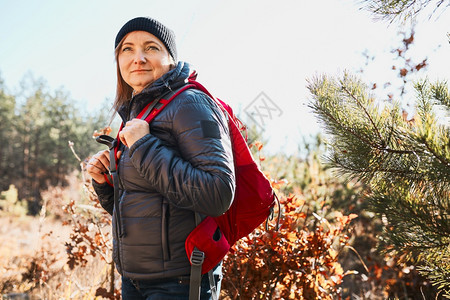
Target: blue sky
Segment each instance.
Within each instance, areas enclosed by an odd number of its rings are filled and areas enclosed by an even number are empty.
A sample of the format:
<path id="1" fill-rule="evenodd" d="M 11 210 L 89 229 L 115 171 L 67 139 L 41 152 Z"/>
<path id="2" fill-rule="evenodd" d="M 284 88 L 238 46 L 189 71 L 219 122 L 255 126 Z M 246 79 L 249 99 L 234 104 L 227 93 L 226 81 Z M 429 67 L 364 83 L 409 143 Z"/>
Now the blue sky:
<path id="1" fill-rule="evenodd" d="M 395 80 L 395 74 L 390 71 L 393 56 L 389 52 L 396 43 L 398 26 L 372 20 L 369 13 L 359 9 L 359 0 L 329 0 L 313 1 L 293 0 L 271 1 L 242 0 L 140 1 L 80 1 L 10 1 L 0 0 L 0 75 L 11 92 L 17 92 L 23 77 L 28 73 L 44 78 L 51 90 L 62 87 L 71 94 L 72 99 L 90 110 L 98 109 L 105 99 L 113 100 L 115 88 L 114 41 L 116 33 L 125 22 L 136 16 L 152 16 L 176 32 L 179 59 L 190 62 L 199 72 L 198 80 L 218 97 L 227 101 L 240 113 L 263 92 L 281 111 L 281 115 L 274 116 L 264 124 L 264 135 L 269 141 L 266 146 L 269 152 L 281 149 L 293 154 L 303 137 L 319 132 L 319 126 L 306 105 L 309 97 L 306 88 L 306 78 L 318 73 L 338 74 L 344 70 L 356 71 L 365 61 L 361 53 L 368 49 L 370 54 L 377 56 L 377 63 L 369 67 L 364 75 L 367 82 Z M 438 19 L 422 21 L 417 28 L 415 45 L 411 52 L 417 58 L 428 57 L 430 77 L 444 79 L 450 76 L 450 48 L 446 34 L 450 29 L 450 13 L 447 9 Z"/>

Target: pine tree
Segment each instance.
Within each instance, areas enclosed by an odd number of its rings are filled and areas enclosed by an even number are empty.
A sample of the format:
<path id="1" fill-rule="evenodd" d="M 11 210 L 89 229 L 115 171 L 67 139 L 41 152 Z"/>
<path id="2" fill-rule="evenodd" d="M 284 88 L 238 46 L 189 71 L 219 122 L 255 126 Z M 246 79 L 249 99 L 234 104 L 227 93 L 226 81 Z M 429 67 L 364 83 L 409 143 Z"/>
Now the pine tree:
<path id="1" fill-rule="evenodd" d="M 398 19 L 401 21 L 405 21 L 414 18 L 421 13 L 424 9 L 431 8 L 430 16 L 450 6 L 447 0 L 364 0 L 366 7 L 369 11 L 373 12 L 375 16 L 388 20 L 392 22 Z"/>
<path id="2" fill-rule="evenodd" d="M 384 233 L 380 240 L 380 247 L 386 251 L 392 251 L 415 263 L 426 276 L 450 299 L 450 127 L 450 97 L 446 82 L 431 83 L 425 80 L 417 83 L 415 87 L 417 93 L 416 106 L 416 114 L 413 119 L 407 119 L 399 103 L 379 103 L 370 96 L 368 87 L 355 77 L 345 74 L 340 78 L 332 78 L 324 76 L 314 78 L 307 83 L 313 99 L 310 106 L 323 125 L 330 137 L 328 163 L 342 175 L 364 182 L 369 188 L 366 192 L 372 210 L 382 218 L 385 224 Z"/>
<path id="3" fill-rule="evenodd" d="M 13 134 L 14 128 L 15 104 L 15 98 L 7 92 L 3 81 L 0 76 L 0 144 L 2 145 L 0 148 L 0 191 L 7 190 L 9 187 L 9 179 L 11 176 L 11 171 L 14 170 L 15 162 L 11 160 L 14 145 Z"/>

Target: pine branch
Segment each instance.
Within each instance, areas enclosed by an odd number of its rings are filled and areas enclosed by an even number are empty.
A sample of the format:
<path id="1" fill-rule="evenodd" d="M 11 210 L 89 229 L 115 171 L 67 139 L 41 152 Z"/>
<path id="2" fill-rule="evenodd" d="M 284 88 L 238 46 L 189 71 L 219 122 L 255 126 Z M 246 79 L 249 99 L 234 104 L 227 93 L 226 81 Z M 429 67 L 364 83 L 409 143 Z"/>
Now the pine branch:
<path id="1" fill-rule="evenodd" d="M 406 241 L 419 241 L 417 247 L 426 246 L 432 242 L 435 246 L 443 245 L 450 235 L 450 217 L 448 212 L 450 211 L 450 202 L 448 190 L 434 191 L 436 190 L 430 190 L 428 185 L 424 184 L 411 190 L 407 181 L 402 184 L 404 185 L 394 184 L 387 185 L 384 189 L 377 189 L 369 199 L 373 209 L 379 213 L 385 214 L 388 219 L 390 224 L 394 226 L 394 234 L 398 236 L 403 236 Z M 419 245 L 422 240 L 424 245 Z"/>
<path id="2" fill-rule="evenodd" d="M 372 116 L 370 115 L 366 109 L 361 103 L 357 97 L 347 89 L 343 83 L 342 81 L 341 83 L 342 87 L 345 92 L 353 99 L 355 100 L 355 101 L 358 105 L 363 111 L 366 116 L 367 116 L 375 131 L 377 135 L 381 142 L 382 146 L 383 148 L 384 146 L 384 142 L 382 137 L 376 125 L 373 120 Z"/>
<path id="3" fill-rule="evenodd" d="M 433 154 L 442 164 L 448 167 L 450 167 L 450 161 L 449 161 L 444 157 L 443 157 L 435 152 L 430 146 L 428 142 L 425 139 L 423 142 L 429 152 Z"/>
<path id="4" fill-rule="evenodd" d="M 392 122 L 390 126 L 389 127 L 389 132 L 387 141 L 387 145 L 391 144 L 392 140 L 393 136 L 394 137 L 395 128 L 394 124 L 395 126 L 395 117 L 393 113 L 391 113 L 392 121 L 390 122 Z"/>
<path id="5" fill-rule="evenodd" d="M 342 162 L 336 157 L 333 157 L 335 158 L 331 161 L 333 166 L 339 168 L 343 170 L 351 171 L 351 175 L 352 174 L 360 179 L 364 178 L 364 174 L 370 174 L 372 175 L 377 172 L 382 173 L 401 175 L 419 175 L 421 174 L 417 172 L 411 173 L 413 172 L 408 172 L 404 170 L 394 169 L 389 169 L 381 168 L 374 170 L 368 170 L 368 168 L 363 169 L 357 168 L 352 167 Z M 359 175 L 355 174 L 352 173 L 359 173 Z M 371 177 L 373 176 L 368 176 Z M 369 180 L 364 180 L 367 181 Z"/>
<path id="6" fill-rule="evenodd" d="M 358 134 L 351 128 L 347 126 L 345 126 L 336 119 L 332 114 L 327 111 L 324 110 L 319 107 L 312 107 L 317 110 L 316 111 L 321 113 L 328 117 L 333 123 L 339 127 L 346 132 L 347 132 L 355 137 L 364 143 L 373 147 L 373 148 L 377 147 L 375 145 L 371 145 L 373 144 L 368 140 Z"/>
<path id="7" fill-rule="evenodd" d="M 435 84 L 436 85 L 431 86 L 431 91 L 435 100 L 439 102 L 440 105 L 444 107 L 448 110 L 450 110 L 450 95 L 448 90 L 447 83 L 446 81 L 442 81 Z"/>
<path id="8" fill-rule="evenodd" d="M 352 93 L 342 84 L 342 88 L 358 105 L 362 109 L 364 113 L 369 119 L 378 137 L 382 141 L 381 145 L 374 143 L 368 139 L 361 135 L 351 127 L 345 125 L 339 120 L 331 113 L 316 103 L 308 106 L 317 112 L 327 127 L 331 126 L 329 122 L 320 115 L 325 116 L 332 121 L 334 125 L 346 132 L 350 134 L 363 143 L 370 146 L 371 148 L 388 153 L 407 154 L 416 154 L 418 151 L 393 149 L 387 146 L 383 139 L 381 134 L 378 129 L 371 115 L 354 94 Z M 391 127 L 391 134 L 393 130 L 393 127 Z"/>

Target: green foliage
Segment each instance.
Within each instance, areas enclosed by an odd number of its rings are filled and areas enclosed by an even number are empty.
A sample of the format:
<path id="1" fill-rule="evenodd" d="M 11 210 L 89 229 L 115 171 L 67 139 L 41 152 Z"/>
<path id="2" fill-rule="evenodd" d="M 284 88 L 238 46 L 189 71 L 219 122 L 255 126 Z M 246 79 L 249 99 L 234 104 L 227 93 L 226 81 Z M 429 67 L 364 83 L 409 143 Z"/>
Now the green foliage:
<path id="1" fill-rule="evenodd" d="M 101 145 L 97 144 L 91 137 L 94 130 L 103 127 L 107 124 L 107 108 L 91 114 L 81 111 L 74 103 L 67 92 L 61 89 L 54 92 L 48 92 L 44 81 L 28 77 L 21 83 L 22 91 L 16 95 L 8 94 L 0 79 L 0 141 L 2 145 L 0 152 L 0 190 L 6 190 L 12 182 L 18 187 L 20 199 L 24 199 L 29 202 L 29 209 L 31 214 L 38 214 L 41 204 L 41 192 L 51 185 L 56 186 L 62 186 L 66 184 L 66 176 L 72 172 L 79 165 L 68 146 L 69 141 L 74 142 L 83 158 L 94 152 L 101 149 Z"/>
<path id="2" fill-rule="evenodd" d="M 10 185 L 8 190 L 4 191 L 0 193 L 0 212 L 8 215 L 17 216 L 22 216 L 26 215 L 27 211 L 27 203 L 19 200 L 18 195 L 18 190 L 14 185 Z"/>
<path id="3" fill-rule="evenodd" d="M 393 251 L 423 266 L 422 270 L 424 274 L 432 274 L 426 268 L 444 267 L 445 271 L 428 277 L 445 292 L 450 291 L 450 281 L 448 275 L 450 271 L 448 248 L 450 244 L 450 196 L 448 192 L 450 185 L 450 128 L 444 117 L 444 123 L 436 115 L 436 110 L 442 110 L 447 117 L 450 110 L 448 103 L 449 95 L 446 83 L 431 84 L 425 80 L 416 84 L 417 98 L 417 115 L 411 120 L 406 119 L 398 104 L 392 103 L 377 103 L 367 92 L 368 88 L 356 78 L 346 74 L 339 79 L 322 76 L 310 80 L 308 86 L 313 98 L 310 106 L 323 124 L 330 137 L 330 153 L 327 158 L 328 164 L 350 179 L 356 179 L 368 185 L 368 199 L 371 205 L 371 209 L 386 221 L 385 232 L 380 246 L 388 251 Z"/>
<path id="4" fill-rule="evenodd" d="M 416 17 L 420 12 L 429 6 L 433 8 L 430 16 L 434 13 L 441 9 L 444 9 L 450 6 L 445 0 L 364 0 L 365 5 L 367 9 L 375 14 L 375 16 L 380 17 L 384 19 L 390 20 L 391 22 L 399 18 L 402 21 Z"/>
<path id="5" fill-rule="evenodd" d="M 14 166 L 13 162 L 10 161 L 12 149 L 14 145 L 13 141 L 11 140 L 11 136 L 13 133 L 14 124 L 15 108 L 16 104 L 15 97 L 7 93 L 3 83 L 3 81 L 0 77 L 0 140 L 2 143 L 2 147 L 0 147 L 0 190 L 6 190 L 11 182 L 9 180 L 9 172 Z"/>

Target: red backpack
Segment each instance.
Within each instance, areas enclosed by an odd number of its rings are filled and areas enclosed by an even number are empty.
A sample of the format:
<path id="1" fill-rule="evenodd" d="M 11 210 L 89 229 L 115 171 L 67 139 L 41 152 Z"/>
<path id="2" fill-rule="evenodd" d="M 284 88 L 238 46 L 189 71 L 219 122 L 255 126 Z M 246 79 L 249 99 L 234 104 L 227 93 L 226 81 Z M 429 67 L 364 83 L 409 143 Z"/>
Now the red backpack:
<path id="1" fill-rule="evenodd" d="M 239 128 L 241 123 L 236 117 L 228 104 L 216 98 L 203 86 L 195 80 L 197 75 L 194 71 L 190 76 L 186 85 L 176 91 L 164 96 L 166 98 L 151 102 L 145 107 L 137 117 L 150 123 L 154 118 L 168 103 L 185 90 L 192 88 L 202 91 L 214 100 L 227 116 L 233 152 L 235 170 L 236 188 L 232 206 L 220 217 L 206 217 L 188 236 L 185 243 L 186 252 L 192 266 L 191 275 L 190 299 L 198 299 L 201 275 L 207 273 L 221 261 L 235 243 L 241 238 L 248 235 L 257 227 L 270 217 L 272 217 L 275 203 L 279 202 L 273 190 L 269 181 L 259 168 L 252 156 L 249 148 Z M 118 146 L 116 142 L 114 154 L 116 159 Z M 111 165 L 111 170 L 115 171 L 116 167 Z M 210 284 L 212 279 L 212 275 L 210 271 Z"/>
<path id="2" fill-rule="evenodd" d="M 273 215 L 274 203 L 279 202 L 271 186 L 270 182 L 258 167 L 252 156 L 249 148 L 239 128 L 240 122 L 233 113 L 229 105 L 213 96 L 206 88 L 196 81 L 196 73 L 189 77 L 189 83 L 185 88 L 194 88 L 202 91 L 216 101 L 218 105 L 228 117 L 228 121 L 234 160 L 236 184 L 236 188 L 232 206 L 220 217 L 206 217 L 188 236 L 185 243 L 185 248 L 192 265 L 191 274 L 190 299 L 198 299 L 196 288 L 200 285 L 199 271 L 203 274 L 208 272 L 221 261 L 235 243 L 241 238 L 246 236 L 266 220 Z M 210 285 L 213 279 L 210 272 Z"/>

